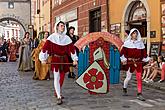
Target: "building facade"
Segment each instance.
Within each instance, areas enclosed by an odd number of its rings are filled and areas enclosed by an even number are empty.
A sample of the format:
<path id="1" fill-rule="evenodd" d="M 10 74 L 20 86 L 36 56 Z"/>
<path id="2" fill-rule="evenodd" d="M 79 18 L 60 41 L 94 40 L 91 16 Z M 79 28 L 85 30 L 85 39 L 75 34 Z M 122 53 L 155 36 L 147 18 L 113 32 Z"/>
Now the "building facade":
<path id="1" fill-rule="evenodd" d="M 75 34 L 82 37 L 91 32 L 105 31 L 110 33 L 115 34 L 119 37 L 124 40 L 126 38 L 125 34 L 125 30 L 129 30 L 133 28 L 137 28 L 140 32 L 148 54 L 153 55 L 159 55 L 165 51 L 165 0 L 110 0 L 35 0 L 37 5 L 36 5 L 38 13 L 36 16 L 36 20 L 39 20 L 36 23 L 37 30 L 41 31 L 43 30 L 47 30 L 54 33 L 54 26 L 59 20 L 63 21 L 67 24 L 67 28 L 71 26 L 75 26 Z"/>
<path id="2" fill-rule="evenodd" d="M 32 14 L 32 18 L 33 20 L 31 21 L 35 21 L 33 23 L 34 27 L 34 31 L 38 32 L 37 33 L 37 36 L 40 32 L 45 31 L 49 31 L 50 33 L 50 14 L 51 16 L 50 11 L 51 13 L 50 9 L 51 9 L 50 7 L 52 0 L 32 0 L 32 11 L 33 9 Z"/>
<path id="3" fill-rule="evenodd" d="M 12 37 L 16 39 L 16 38 L 20 38 L 21 37 L 20 34 L 20 29 L 21 31 L 20 27 L 21 29 L 20 25 L 19 25 L 16 23 L 11 23 L 11 24 L 4 27 L 5 33 L 5 37 L 3 38 L 7 39 L 11 39 Z"/>
<path id="4" fill-rule="evenodd" d="M 165 35 L 165 28 L 162 27 L 165 21 L 163 16 L 165 11 L 165 5 L 163 5 L 165 0 L 122 0 L 110 0 L 109 4 L 110 26 L 110 32 L 118 35 L 123 39 L 125 39 L 124 32 L 125 34 L 125 30 L 129 30 L 132 28 L 137 28 L 140 32 L 142 36 L 142 38 L 144 42 L 148 53 L 156 55 L 156 54 L 160 54 L 161 46 L 162 43 L 164 38 L 165 38 L 164 33 Z M 153 49 L 154 47 L 158 49 Z M 153 52 L 153 53 L 151 52 L 152 50 Z"/>
<path id="5" fill-rule="evenodd" d="M 22 27 L 16 22 L 11 22 L 10 24 L 6 23 L 4 23 L 4 22 L 0 24 L 0 33 L 3 35 L 4 39 L 11 39 L 12 37 L 16 39 L 17 38 L 21 38 L 22 37 L 20 31 L 21 33 L 22 28 L 21 30 Z"/>
<path id="6" fill-rule="evenodd" d="M 81 37 L 85 35 L 90 32 L 102 31 L 106 31 L 108 30 L 107 6 L 107 0 L 69 0 L 52 0 L 52 12 L 51 23 L 51 27 L 53 27 L 55 23 L 61 20 L 67 23 L 67 27 L 72 26 L 74 26 L 76 30 L 75 29 L 75 34 L 80 36 Z M 54 31 L 53 28 L 51 29 L 52 33 Z"/>
<path id="7" fill-rule="evenodd" d="M 75 28 L 75 34 L 78 34 L 78 12 L 79 0 L 52 0 L 52 9 L 51 24 L 51 32 L 54 32 L 54 27 L 55 23 L 59 21 L 63 21 L 66 22 L 67 26 L 67 27 L 72 26 L 76 27 Z"/>
<path id="8" fill-rule="evenodd" d="M 108 7 L 108 0 L 90 0 L 86 1 L 84 0 L 80 0 L 79 11 L 78 13 L 79 17 L 78 22 L 79 20 L 79 35 L 82 36 L 90 32 L 95 32 L 108 31 L 108 18 L 109 20 L 107 5 Z"/>

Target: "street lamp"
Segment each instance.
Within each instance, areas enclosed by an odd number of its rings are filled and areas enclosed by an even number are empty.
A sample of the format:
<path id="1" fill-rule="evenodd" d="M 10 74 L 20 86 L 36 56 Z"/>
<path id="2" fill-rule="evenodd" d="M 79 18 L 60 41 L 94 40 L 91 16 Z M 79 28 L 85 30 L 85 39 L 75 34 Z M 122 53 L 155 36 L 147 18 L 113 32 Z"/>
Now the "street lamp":
<path id="1" fill-rule="evenodd" d="M 8 2 L 8 7 L 9 9 L 13 9 L 14 7 L 14 2 Z"/>
<path id="2" fill-rule="evenodd" d="M 30 29 L 33 29 L 34 26 L 32 25 L 28 25 L 29 30 Z"/>

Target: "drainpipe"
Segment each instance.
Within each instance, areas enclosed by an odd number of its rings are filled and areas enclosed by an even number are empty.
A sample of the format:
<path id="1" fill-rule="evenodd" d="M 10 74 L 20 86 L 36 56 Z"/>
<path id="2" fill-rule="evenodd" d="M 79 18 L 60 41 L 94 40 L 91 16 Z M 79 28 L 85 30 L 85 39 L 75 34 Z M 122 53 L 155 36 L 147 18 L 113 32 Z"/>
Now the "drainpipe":
<path id="1" fill-rule="evenodd" d="M 32 25 L 32 22 L 31 19 L 32 21 L 31 16 L 32 18 L 31 9 L 31 0 L 30 1 L 30 25 Z"/>
<path id="2" fill-rule="evenodd" d="M 52 19 L 53 14 L 52 11 L 53 13 L 52 8 L 53 8 L 52 5 L 52 0 L 50 0 L 50 33 L 54 32 L 53 31 L 53 19 L 52 21 L 53 17 Z"/>
<path id="3" fill-rule="evenodd" d="M 109 1 L 111 0 L 106 0 L 107 13 L 107 32 L 110 32 L 109 27 L 110 23 L 109 19 L 110 21 L 109 10 Z"/>

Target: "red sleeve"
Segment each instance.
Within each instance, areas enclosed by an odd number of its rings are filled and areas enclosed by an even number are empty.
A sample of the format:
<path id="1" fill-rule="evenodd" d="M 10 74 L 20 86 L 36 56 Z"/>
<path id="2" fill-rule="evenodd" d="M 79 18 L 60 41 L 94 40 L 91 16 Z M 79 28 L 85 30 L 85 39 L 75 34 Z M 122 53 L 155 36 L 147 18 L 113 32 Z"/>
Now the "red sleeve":
<path id="1" fill-rule="evenodd" d="M 74 43 L 72 43 L 68 45 L 68 55 L 71 56 L 71 52 L 73 54 L 75 54 L 76 50 L 76 49 L 73 44 Z"/>
<path id="2" fill-rule="evenodd" d="M 148 56 L 146 50 L 144 49 L 142 49 L 142 57 L 145 58 Z"/>
<path id="3" fill-rule="evenodd" d="M 51 42 L 48 40 L 47 40 L 44 45 L 42 49 L 42 50 L 44 54 L 47 50 L 49 55 L 51 52 Z"/>
<path id="4" fill-rule="evenodd" d="M 124 55 L 126 58 L 127 52 L 127 48 L 123 47 L 120 53 L 120 56 Z"/>

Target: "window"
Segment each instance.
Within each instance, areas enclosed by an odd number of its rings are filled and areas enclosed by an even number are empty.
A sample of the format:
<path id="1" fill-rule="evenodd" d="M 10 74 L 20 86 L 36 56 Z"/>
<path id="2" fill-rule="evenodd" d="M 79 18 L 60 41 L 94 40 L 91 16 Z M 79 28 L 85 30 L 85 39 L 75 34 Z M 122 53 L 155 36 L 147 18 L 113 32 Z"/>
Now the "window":
<path id="1" fill-rule="evenodd" d="M 14 38 L 14 29 L 12 29 L 12 35 Z"/>
<path id="2" fill-rule="evenodd" d="M 44 24 L 42 27 L 42 31 L 44 31 Z"/>
<path id="3" fill-rule="evenodd" d="M 9 38 L 9 31 L 7 31 L 7 38 Z"/>
<path id="4" fill-rule="evenodd" d="M 142 2 L 138 2 L 134 4 L 131 10 L 130 16 L 129 17 L 129 21 L 141 20 L 146 19 L 147 15 L 146 9 L 145 8 Z"/>
<path id="5" fill-rule="evenodd" d="M 50 23 L 49 21 L 48 26 L 48 30 L 50 33 L 50 27 L 51 29 Z"/>
<path id="6" fill-rule="evenodd" d="M 165 36 L 165 5 L 164 1 L 161 5 L 161 34 L 163 35 L 161 35 L 164 40 Z"/>
<path id="7" fill-rule="evenodd" d="M 97 9 L 89 12 L 89 19 L 90 23 L 89 32 L 100 32 L 101 30 L 101 8 L 97 8 Z"/>
<path id="8" fill-rule="evenodd" d="M 42 6 L 44 6 L 44 0 L 42 0 Z"/>
<path id="9" fill-rule="evenodd" d="M 16 37 L 18 37 L 18 30 L 16 30 Z"/>
<path id="10" fill-rule="evenodd" d="M 58 0 L 54 0 L 54 5 L 56 6 L 58 4 Z"/>
<path id="11" fill-rule="evenodd" d="M 54 6 L 59 5 L 60 5 L 67 0 L 54 0 Z"/>

